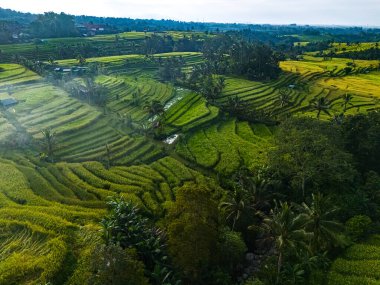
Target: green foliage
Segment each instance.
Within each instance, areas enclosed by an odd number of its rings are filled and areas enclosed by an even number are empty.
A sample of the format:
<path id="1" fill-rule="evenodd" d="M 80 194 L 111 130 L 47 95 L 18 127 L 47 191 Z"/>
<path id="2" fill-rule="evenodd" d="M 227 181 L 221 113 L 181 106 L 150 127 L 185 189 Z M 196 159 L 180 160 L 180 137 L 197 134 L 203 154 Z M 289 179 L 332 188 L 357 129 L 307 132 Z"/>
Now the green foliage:
<path id="1" fill-rule="evenodd" d="M 279 283 L 281 279 L 280 275 L 283 269 L 284 263 L 284 257 L 286 253 L 296 249 L 306 247 L 306 242 L 310 239 L 311 235 L 305 230 L 305 226 L 308 221 L 307 215 L 301 214 L 297 214 L 287 202 L 281 203 L 275 205 L 275 209 L 271 210 L 270 215 L 264 218 L 263 223 L 263 229 L 272 239 L 278 252 L 277 263 L 277 275 L 276 282 Z"/>
<path id="2" fill-rule="evenodd" d="M 264 80 L 268 78 L 275 78 L 280 74 L 279 61 L 273 50 L 268 46 L 261 44 L 254 44 L 244 41 L 239 41 L 239 40 L 227 35 L 220 35 L 218 36 L 207 40 L 203 48 L 204 55 L 208 62 L 207 62 L 214 72 L 222 74 L 228 72 L 237 75 L 244 75 L 253 80 Z"/>
<path id="3" fill-rule="evenodd" d="M 353 154 L 355 161 L 359 164 L 359 168 L 363 173 L 372 170 L 380 173 L 380 167 L 378 161 L 380 161 L 380 144 L 379 146 L 380 138 L 380 114 L 377 112 L 371 112 L 367 115 L 360 114 L 355 116 L 351 116 L 347 117 L 343 124 L 343 133 L 345 140 L 345 146 L 348 151 Z"/>
<path id="4" fill-rule="evenodd" d="M 322 196 L 319 192 L 318 194 L 312 194 L 312 201 L 310 206 L 304 203 L 303 206 L 302 212 L 307 215 L 308 221 L 305 226 L 307 230 L 313 233 L 310 243 L 311 251 L 315 254 L 329 250 L 334 247 L 343 247 L 349 245 L 343 233 L 344 228 L 343 225 L 334 219 L 338 210 L 339 209 L 332 205 L 331 201 Z"/>
<path id="5" fill-rule="evenodd" d="M 324 192 L 335 191 L 335 187 L 340 188 L 341 193 L 347 191 L 355 176 L 355 171 L 351 163 L 350 155 L 340 149 L 339 145 L 333 137 L 328 133 L 334 130 L 325 123 L 320 124 L 310 119 L 293 119 L 285 122 L 281 125 L 276 135 L 277 148 L 270 153 L 270 165 L 284 177 L 290 180 L 294 190 L 299 191 L 303 198 L 312 189 L 319 189 Z M 320 132 L 315 130 L 321 130 Z"/>
<path id="6" fill-rule="evenodd" d="M 88 279 L 88 284 L 101 285 L 107 284 L 124 285 L 145 285 L 149 284 L 148 280 L 144 275 L 144 270 L 145 270 L 143 262 L 139 261 L 135 249 L 123 249 L 117 245 L 109 244 L 111 245 L 101 245 L 94 249 L 91 258 L 91 272 L 93 272 L 92 276 Z"/>
<path id="7" fill-rule="evenodd" d="M 42 142 L 43 146 L 43 150 L 44 150 L 47 156 L 47 159 L 53 162 L 54 158 L 54 154 L 57 148 L 57 143 L 56 132 L 53 131 L 49 128 L 42 130 L 41 132 L 43 136 L 43 140 Z"/>
<path id="8" fill-rule="evenodd" d="M 111 245 L 115 245 L 119 246 L 123 249 L 127 249 L 131 248 L 135 249 L 138 256 L 144 263 L 148 271 L 148 275 L 152 281 L 153 279 L 155 284 L 160 284 L 163 282 L 176 282 L 175 277 L 172 272 L 168 263 L 168 258 L 166 254 L 166 242 L 165 237 L 162 231 L 150 225 L 147 219 L 138 213 L 138 209 L 133 204 L 122 199 L 113 199 L 108 203 L 111 209 L 109 216 L 102 220 L 103 234 L 103 238 L 107 246 Z"/>
<path id="9" fill-rule="evenodd" d="M 230 275 L 233 271 L 235 266 L 243 261 L 244 255 L 247 251 L 247 247 L 241 236 L 239 232 L 228 231 L 230 230 L 226 229 L 221 231 L 219 239 L 218 248 L 219 246 L 218 252 L 222 253 L 219 259 L 219 264 L 229 271 Z"/>
<path id="10" fill-rule="evenodd" d="M 358 215 L 349 219 L 346 223 L 346 228 L 349 234 L 352 238 L 355 241 L 364 237 L 368 232 L 372 223 L 372 221 L 369 216 L 362 215 Z"/>
<path id="11" fill-rule="evenodd" d="M 186 278 L 192 282 L 199 282 L 201 279 L 201 274 L 204 269 L 211 265 L 215 255 L 218 238 L 218 210 L 217 203 L 213 200 L 211 191 L 205 185 L 187 184 L 177 190 L 177 194 L 176 201 L 170 206 L 167 219 L 167 228 L 169 251 L 175 265 L 180 268 Z"/>
<path id="12" fill-rule="evenodd" d="M 264 285 L 264 283 L 258 279 L 256 278 L 251 278 L 243 283 L 245 284 L 243 285 Z"/>
<path id="13" fill-rule="evenodd" d="M 67 15 L 63 13 L 57 14 L 50 12 L 43 15 L 39 15 L 37 19 L 31 25 L 31 30 L 34 35 L 41 38 L 48 37 L 68 37 L 77 35 L 77 31 L 75 27 L 74 20 L 73 16 Z"/>

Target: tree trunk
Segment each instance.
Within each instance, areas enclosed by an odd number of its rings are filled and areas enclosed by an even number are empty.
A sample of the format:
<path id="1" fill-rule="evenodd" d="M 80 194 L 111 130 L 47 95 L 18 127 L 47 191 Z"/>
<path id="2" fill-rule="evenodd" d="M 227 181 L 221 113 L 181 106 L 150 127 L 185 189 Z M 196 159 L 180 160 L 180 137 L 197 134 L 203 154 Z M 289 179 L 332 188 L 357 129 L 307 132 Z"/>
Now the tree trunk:
<path id="1" fill-rule="evenodd" d="M 305 185 L 306 181 L 305 183 L 305 179 L 306 178 L 302 177 L 301 190 L 302 188 L 302 197 L 305 198 Z"/>
<path id="2" fill-rule="evenodd" d="M 277 282 L 275 283 L 280 284 L 280 275 L 282 267 L 282 261 L 283 263 L 282 259 L 283 259 L 282 253 L 280 250 L 277 263 L 277 280 L 276 280 Z"/>

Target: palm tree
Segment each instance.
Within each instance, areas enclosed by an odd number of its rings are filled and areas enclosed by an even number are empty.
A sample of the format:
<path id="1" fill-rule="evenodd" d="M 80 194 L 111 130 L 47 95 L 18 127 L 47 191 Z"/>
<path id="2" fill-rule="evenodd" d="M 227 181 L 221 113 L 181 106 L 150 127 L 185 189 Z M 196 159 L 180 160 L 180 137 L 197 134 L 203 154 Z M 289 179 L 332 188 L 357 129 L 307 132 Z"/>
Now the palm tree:
<path id="1" fill-rule="evenodd" d="M 346 244 L 342 234 L 344 230 L 344 226 L 338 222 L 333 220 L 333 217 L 339 209 L 331 205 L 330 201 L 326 198 L 320 193 L 317 194 L 312 194 L 312 200 L 310 206 L 303 202 L 301 210 L 307 217 L 307 221 L 305 227 L 309 232 L 313 233 L 312 237 L 310 241 L 310 248 L 313 253 L 318 253 L 318 251 L 322 251 L 327 250 L 331 248 L 331 246 L 340 246 Z"/>
<path id="2" fill-rule="evenodd" d="M 234 191 L 233 192 L 229 194 L 228 199 L 227 201 L 221 203 L 220 207 L 224 212 L 226 216 L 226 220 L 231 220 L 232 218 L 232 230 L 236 229 L 235 228 L 236 223 L 240 218 L 247 210 L 249 206 L 246 200 L 247 200 L 247 192 L 243 189 L 239 187 L 235 187 Z"/>
<path id="3" fill-rule="evenodd" d="M 347 104 L 348 105 L 354 106 L 353 105 L 351 102 L 353 99 L 353 95 L 348 93 L 346 93 L 346 94 L 342 96 L 343 101 L 342 105 L 344 108 L 343 107 L 343 112 L 346 112 L 347 108 Z"/>
<path id="4" fill-rule="evenodd" d="M 245 101 L 241 100 L 241 98 L 237 96 L 233 96 L 235 97 L 228 97 L 227 106 L 226 106 L 229 111 L 234 114 L 237 114 L 245 110 L 247 105 Z"/>
<path id="5" fill-rule="evenodd" d="M 334 114 L 333 119 L 332 117 L 332 122 L 338 125 L 342 125 L 344 121 L 345 116 L 343 115 L 345 114 L 341 113 L 339 114 Z"/>
<path id="6" fill-rule="evenodd" d="M 132 97 L 131 104 L 134 106 L 139 106 L 141 102 L 141 90 L 139 87 L 136 92 L 132 93 Z"/>
<path id="7" fill-rule="evenodd" d="M 133 120 L 131 115 L 126 113 L 122 114 L 123 113 L 117 113 L 119 121 L 121 122 L 123 126 L 125 126 L 129 128 L 131 128 L 133 123 Z"/>
<path id="8" fill-rule="evenodd" d="M 143 122 L 139 124 L 139 132 L 145 136 L 146 137 L 148 137 L 152 132 L 152 126 L 150 124 Z"/>
<path id="9" fill-rule="evenodd" d="M 319 98 L 313 102 L 311 106 L 317 111 L 317 117 L 319 120 L 320 116 L 321 112 L 322 112 L 330 116 L 331 116 L 329 110 L 331 108 L 331 104 L 330 103 L 326 97 L 321 97 Z"/>
<path id="10" fill-rule="evenodd" d="M 84 65 L 86 63 L 86 59 L 80 54 L 79 54 L 76 59 L 77 59 L 77 60 L 80 66 L 81 64 L 81 66 Z"/>
<path id="11" fill-rule="evenodd" d="M 291 206 L 286 202 L 280 202 L 278 205 L 276 202 L 275 208 L 271 210 L 270 214 L 268 216 L 264 216 L 263 224 L 260 229 L 269 234 L 269 238 L 274 244 L 278 254 L 277 261 L 277 285 L 280 281 L 280 274 L 283 267 L 284 255 L 287 251 L 296 249 L 300 246 L 306 246 L 306 242 L 309 235 L 304 229 L 307 222 L 307 216 L 304 214 L 296 214 Z"/>
<path id="12" fill-rule="evenodd" d="M 53 57 L 51 56 L 49 56 L 48 61 L 48 62 L 50 65 L 54 65 L 55 63 L 55 61 Z"/>
<path id="13" fill-rule="evenodd" d="M 144 108 L 150 115 L 150 116 L 154 117 L 155 116 L 164 115 L 165 111 L 164 106 L 158 100 L 154 100 L 149 103 L 146 104 Z"/>
<path id="14" fill-rule="evenodd" d="M 56 132 L 53 131 L 49 128 L 47 128 L 41 131 L 41 132 L 43 136 L 43 143 L 42 141 L 44 151 L 50 161 L 53 162 L 54 154 L 55 151 L 57 147 Z"/>
<path id="15" fill-rule="evenodd" d="M 267 169 L 263 168 L 258 170 L 254 175 L 251 171 L 244 167 L 235 174 L 234 178 L 237 184 L 240 187 L 246 191 L 249 205 L 254 211 L 254 213 L 259 214 L 261 212 L 269 210 L 270 205 L 269 201 L 273 200 L 273 190 L 276 186 L 276 181 L 268 178 L 264 175 Z"/>
<path id="16" fill-rule="evenodd" d="M 226 83 L 225 82 L 226 78 L 224 76 L 220 76 L 217 78 L 217 82 L 216 83 L 218 87 L 221 91 L 226 87 Z"/>
<path id="17" fill-rule="evenodd" d="M 290 98 L 291 100 L 290 91 L 290 90 L 286 88 L 281 88 L 279 91 L 279 95 L 277 100 L 278 104 L 282 107 L 289 105 L 291 103 Z"/>

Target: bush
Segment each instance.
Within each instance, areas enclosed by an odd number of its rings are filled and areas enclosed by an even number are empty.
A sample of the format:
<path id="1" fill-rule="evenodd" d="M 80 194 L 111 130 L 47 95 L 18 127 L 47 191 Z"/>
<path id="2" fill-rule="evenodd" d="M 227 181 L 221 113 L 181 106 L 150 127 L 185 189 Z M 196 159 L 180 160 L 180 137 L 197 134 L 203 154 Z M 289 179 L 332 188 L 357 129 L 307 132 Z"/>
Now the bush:
<path id="1" fill-rule="evenodd" d="M 251 278 L 247 280 L 246 281 L 244 284 L 245 285 L 264 285 L 264 283 L 260 280 L 255 278 Z"/>
<path id="2" fill-rule="evenodd" d="M 222 255 L 219 261 L 223 263 L 222 265 L 227 267 L 229 270 L 233 270 L 233 267 L 244 261 L 244 254 L 247 250 L 247 247 L 242 238 L 240 233 L 227 230 L 224 230 L 220 235 L 220 239 L 219 245 L 220 251 Z"/>
<path id="3" fill-rule="evenodd" d="M 349 219 L 346 223 L 346 228 L 349 234 L 352 238 L 354 241 L 364 237 L 367 234 L 370 227 L 372 223 L 371 219 L 367 216 L 363 215 L 358 215 Z"/>
<path id="4" fill-rule="evenodd" d="M 149 284 L 147 279 L 144 275 L 144 266 L 143 262 L 139 261 L 136 251 L 133 249 L 126 249 L 124 250 L 120 247 L 116 245 L 107 245 L 109 246 L 102 245 L 93 251 L 93 255 L 91 259 L 91 270 L 94 274 L 91 276 L 89 284 L 99 285 L 104 284 L 137 285 L 142 285 Z"/>

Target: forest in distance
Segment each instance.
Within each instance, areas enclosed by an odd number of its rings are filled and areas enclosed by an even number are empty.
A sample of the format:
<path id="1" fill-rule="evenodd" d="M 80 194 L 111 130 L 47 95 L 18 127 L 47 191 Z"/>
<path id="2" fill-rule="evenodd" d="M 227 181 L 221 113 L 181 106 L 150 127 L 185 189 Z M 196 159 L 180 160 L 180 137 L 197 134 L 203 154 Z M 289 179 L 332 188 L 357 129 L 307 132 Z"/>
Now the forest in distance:
<path id="1" fill-rule="evenodd" d="M 23 13 L 0 7 L 0 285 L 363 285 L 380 285 L 380 28 L 332 26 L 239 24 L 81 16 L 52 12 L 40 14 Z"/>

